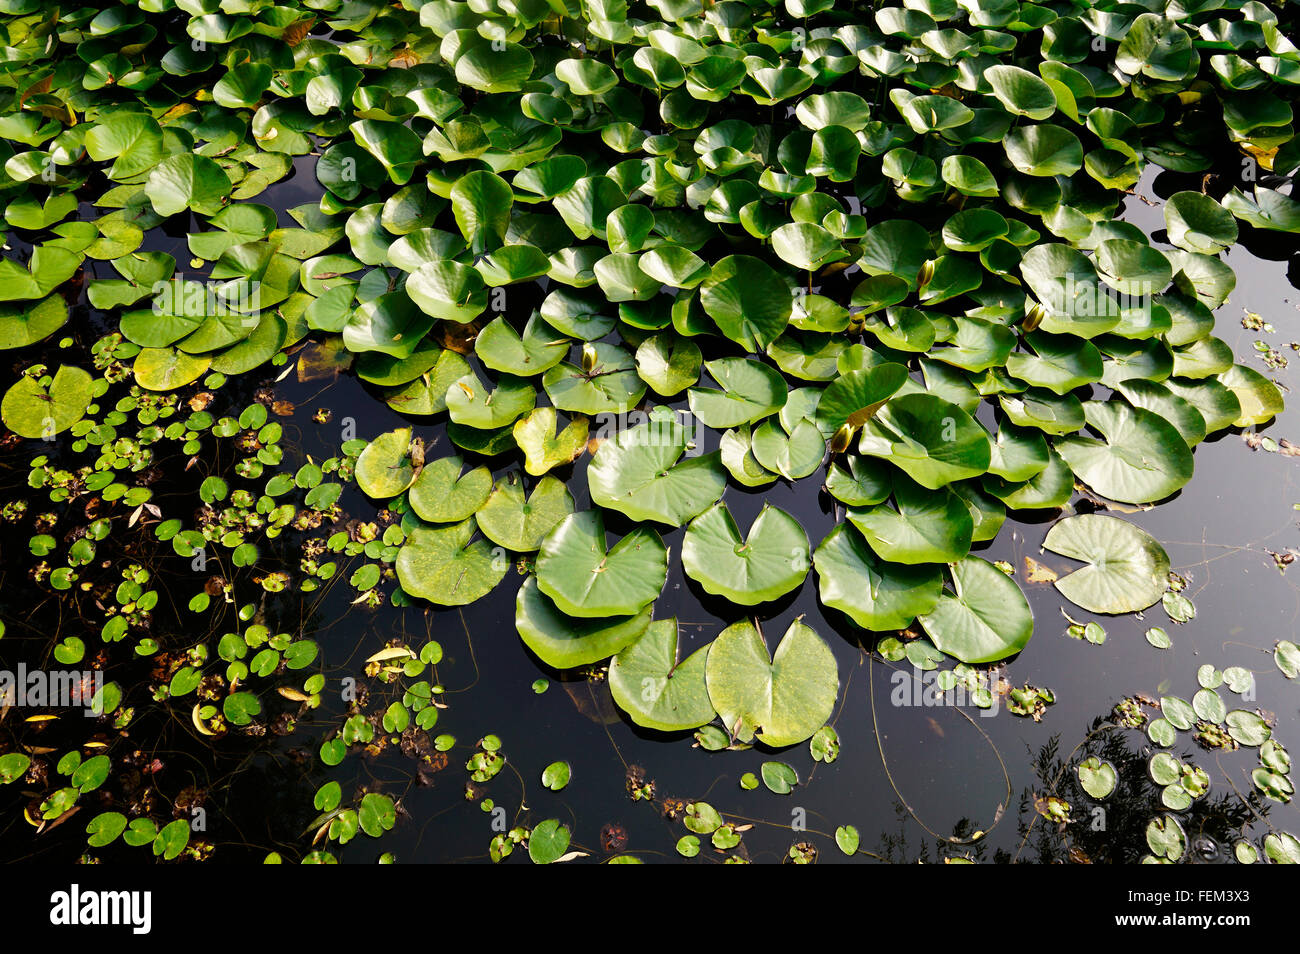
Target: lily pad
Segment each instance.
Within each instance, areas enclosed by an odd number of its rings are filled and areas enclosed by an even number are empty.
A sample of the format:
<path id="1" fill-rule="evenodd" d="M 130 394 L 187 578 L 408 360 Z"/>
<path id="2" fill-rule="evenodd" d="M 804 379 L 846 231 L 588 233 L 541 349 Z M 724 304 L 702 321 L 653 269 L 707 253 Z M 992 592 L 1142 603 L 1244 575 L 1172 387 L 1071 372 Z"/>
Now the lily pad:
<path id="1" fill-rule="evenodd" d="M 759 627 L 746 620 L 727 627 L 711 645 L 706 662 L 706 679 L 710 700 L 728 730 L 744 743 L 756 739 L 772 747 L 792 746 L 809 738 L 831 717 L 838 690 L 838 669 L 833 653 L 817 633 L 800 620 L 794 620 L 771 657 Z"/>
<path id="2" fill-rule="evenodd" d="M 364 493 L 378 500 L 385 500 L 396 496 L 411 486 L 419 473 L 411 457 L 413 430 L 409 428 L 400 428 L 381 435 L 370 442 L 358 457 L 355 469 L 355 479 Z"/>
<path id="3" fill-rule="evenodd" d="M 395 568 L 403 591 L 440 605 L 457 606 L 474 602 L 487 594 L 503 579 L 511 563 L 495 554 L 492 547 L 483 539 L 471 540 L 477 527 L 472 517 L 460 523 L 438 527 L 419 527 L 409 533 L 396 559 Z"/>
<path id="4" fill-rule="evenodd" d="M 957 480 L 980 475 L 988 470 L 991 457 L 990 443 L 984 429 L 959 407 L 931 394 L 912 393 L 899 395 L 889 400 L 869 421 L 863 431 L 858 448 L 860 453 L 887 459 L 923 486 L 933 490 Z"/>
<path id="5" fill-rule="evenodd" d="M 408 490 L 408 499 L 412 509 L 421 519 L 430 523 L 458 523 L 473 515 L 486 502 L 493 487 L 491 472 L 484 466 L 476 467 L 463 474 L 463 460 L 457 456 L 449 456 L 426 464 Z"/>
<path id="6" fill-rule="evenodd" d="M 690 449 L 690 433 L 670 412 L 666 415 L 652 414 L 649 421 L 619 432 L 616 436 L 601 443 L 588 467 L 587 478 L 593 503 L 622 513 L 635 520 L 651 520 L 677 527 L 704 511 L 721 496 L 726 484 L 726 478 L 718 452 L 681 459 Z"/>
<path id="7" fill-rule="evenodd" d="M 908 566 L 886 562 L 873 552 L 858 531 L 851 526 L 842 524 L 834 529 L 818 546 L 812 558 L 818 574 L 821 602 L 843 612 L 864 629 L 880 632 L 905 629 L 919 616 L 932 611 L 940 599 L 942 584 L 940 568 L 935 565 Z"/>
<path id="8" fill-rule="evenodd" d="M 1089 426 L 1101 433 L 1104 439 L 1079 436 L 1065 437 L 1057 442 L 1056 448 L 1072 471 L 1099 494 L 1122 503 L 1139 504 L 1160 500 L 1176 492 L 1190 480 L 1193 470 L 1192 454 L 1174 426 L 1153 412 L 1115 402 L 1104 403 L 1091 401 L 1083 405 Z"/>
<path id="9" fill-rule="evenodd" d="M 1164 548 L 1146 532 L 1132 524 L 1111 516 L 1099 514 L 1084 514 L 1069 517 L 1053 525 L 1043 543 L 1044 548 L 1090 564 L 1056 580 L 1055 587 L 1072 602 L 1093 613 L 1117 614 L 1141 611 L 1158 602 L 1166 589 L 1170 562 Z"/>
<path id="10" fill-rule="evenodd" d="M 536 408 L 513 424 L 512 431 L 515 442 L 525 455 L 525 469 L 530 475 L 539 476 L 556 467 L 570 463 L 583 453 L 587 445 L 589 428 L 586 418 L 578 416 L 557 434 L 557 413 L 552 407 Z"/>
<path id="11" fill-rule="evenodd" d="M 689 730 L 706 724 L 714 719 L 715 711 L 708 694 L 705 671 L 709 646 L 703 646 L 684 660 L 679 659 L 679 632 L 677 619 L 654 621 L 638 639 L 619 653 L 610 664 L 608 677 L 610 690 L 616 704 L 639 726 L 666 732 Z"/>
<path id="12" fill-rule="evenodd" d="M 1016 583 L 987 561 L 973 556 L 969 556 L 951 566 L 953 592 L 944 592 L 933 610 L 919 616 L 919 621 L 937 648 L 963 662 L 970 664 L 994 662 L 1019 653 L 1033 634 L 1033 616 L 1027 601 Z"/>
<path id="13" fill-rule="evenodd" d="M 22 437 L 50 440 L 82 419 L 92 399 L 94 381 L 90 374 L 76 366 L 61 365 L 47 384 L 29 374 L 22 377 L 6 391 L 0 407 L 0 416 L 10 430 Z"/>
<path id="14" fill-rule="evenodd" d="M 529 577 L 519 590 L 516 602 L 516 627 L 522 640 L 544 663 L 558 669 L 566 669 L 595 663 L 614 655 L 639 638 L 651 622 L 652 609 L 649 605 L 634 615 L 577 619 L 565 615 L 540 591 L 535 577 Z"/>
<path id="15" fill-rule="evenodd" d="M 652 603 L 662 590 L 667 574 L 667 552 L 658 534 L 647 528 L 638 527 L 607 549 L 603 516 L 600 511 L 587 510 L 572 514 L 560 521 L 542 543 L 537 561 L 537 578 L 540 591 L 552 599 L 562 613 L 582 618 L 633 615 Z"/>
<path id="16" fill-rule="evenodd" d="M 801 586 L 809 567 L 808 539 L 796 518 L 777 508 L 766 504 L 754 521 L 746 538 L 742 540 L 738 528 L 726 504 L 718 503 L 689 523 L 682 544 L 682 561 L 685 572 L 709 593 L 739 605 L 752 606 L 776 599 Z"/>
<path id="17" fill-rule="evenodd" d="M 894 479 L 893 493 L 897 510 L 882 504 L 867 508 L 850 508 L 847 515 L 850 522 L 857 527 L 874 552 L 887 561 L 903 564 L 950 563 L 961 559 L 970 551 L 975 523 L 966 502 L 948 487 L 930 491 L 905 476 Z"/>
<path id="18" fill-rule="evenodd" d="M 490 495 L 475 514 L 479 528 L 488 539 L 515 552 L 529 552 L 537 550 L 546 536 L 560 520 L 574 512 L 573 497 L 562 481 L 550 475 L 544 476 L 526 499 L 522 482 L 516 474 L 510 474 L 498 480 Z"/>

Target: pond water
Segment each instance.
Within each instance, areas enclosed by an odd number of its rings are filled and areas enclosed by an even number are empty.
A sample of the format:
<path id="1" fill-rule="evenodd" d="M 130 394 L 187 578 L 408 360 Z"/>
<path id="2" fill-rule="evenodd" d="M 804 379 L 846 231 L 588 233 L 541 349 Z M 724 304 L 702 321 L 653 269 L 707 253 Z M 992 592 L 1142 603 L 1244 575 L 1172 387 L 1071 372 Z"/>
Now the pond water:
<path id="1" fill-rule="evenodd" d="M 529 653 L 514 631 L 514 595 L 523 578 L 513 570 L 491 596 L 461 610 L 353 606 L 346 562 L 331 584 L 312 594 L 286 591 L 264 601 L 265 614 L 319 642 L 328 683 L 322 707 L 289 735 L 255 743 L 235 735 L 210 744 L 183 724 L 137 724 L 131 732 L 166 771 L 210 789 L 206 837 L 226 860 L 259 860 L 270 850 L 295 859 L 309 849 L 313 791 L 330 778 L 391 795 L 401 804 L 397 827 L 380 840 L 361 837 L 334 851 L 343 862 L 370 863 L 387 851 L 403 862 L 487 861 L 489 841 L 502 827 L 557 817 L 573 830 L 573 848 L 600 860 L 623 851 L 648 862 L 680 860 L 673 846 L 686 831 L 670 800 L 706 800 L 744 830 L 740 852 L 753 861 L 781 862 L 796 842 L 814 844 L 820 862 L 848 861 L 833 843 L 837 826 L 856 826 L 866 857 L 898 862 L 924 860 L 1135 861 L 1148 852 L 1143 833 L 1159 808 L 1159 789 L 1146 778 L 1146 761 L 1156 749 L 1141 730 L 1098 729 L 1124 697 L 1193 696 L 1199 666 L 1241 666 L 1255 673 L 1254 700 L 1237 704 L 1274 713 L 1277 737 L 1290 746 L 1300 735 L 1295 690 L 1272 663 L 1274 641 L 1294 636 L 1300 609 L 1299 568 L 1279 570 L 1274 557 L 1297 545 L 1297 459 L 1259 449 L 1230 432 L 1197 447 L 1195 479 L 1171 501 L 1124 515 L 1163 542 L 1198 614 L 1176 626 L 1158 604 L 1142 615 L 1103 619 L 1105 644 L 1069 637 L 1064 611 L 1083 623 L 1092 619 L 1044 583 L 1025 582 L 1027 556 L 1064 575 L 1071 561 L 1039 550 L 1053 514 L 1031 523 L 1009 520 L 994 542 L 975 547 L 980 556 L 1012 565 L 1035 613 L 1035 636 L 1000 673 L 1011 685 L 1049 688 L 1056 698 L 1038 720 L 970 705 L 927 704 L 920 671 L 870 653 L 876 640 L 819 602 L 815 576 L 757 616 L 770 643 L 800 616 L 829 641 L 840 665 L 840 700 L 833 720 L 842 748 L 834 763 L 815 763 L 806 744 L 782 751 L 704 751 L 687 732 L 669 736 L 636 728 L 613 704 L 603 681 L 550 670 Z M 437 729 L 458 738 L 443 767 L 417 772 L 413 761 L 393 751 L 326 769 L 314 755 L 345 709 L 340 683 L 396 635 L 417 646 L 432 637 L 444 648 L 436 674 L 445 691 Z M 349 423 L 365 439 L 408 423 L 351 374 L 305 381 L 265 367 L 224 389 L 219 399 L 236 410 L 267 382 L 296 409 L 282 420 L 289 465 L 337 454 Z M 1216 330 L 1244 364 L 1264 370 L 1253 342 L 1263 340 L 1288 355 L 1300 318 L 1292 276 L 1299 260 L 1290 239 L 1255 234 L 1231 251 L 1238 289 L 1218 313 Z M 1234 840 L 1297 827 L 1296 807 L 1261 800 L 1251 781 L 1255 749 L 1218 754 L 1195 747 L 1184 732 L 1172 753 L 1210 773 L 1211 791 L 1183 816 L 1196 861 L 1231 861 Z M 674 560 L 655 617 L 677 616 L 684 657 L 747 614 L 702 592 Z M 742 528 L 769 502 L 797 516 L 815 545 L 841 518 L 815 477 L 754 492 L 729 485 L 725 499 Z M 34 607 L 20 577 L 24 561 L 6 562 L 0 612 L 9 627 L 4 651 L 22 653 L 24 627 L 67 624 L 46 601 Z M 3 858 L 74 858 L 85 848 L 78 825 L 37 838 L 13 820 L 0 834 Z M 1095 753 L 1119 768 L 1119 788 L 1100 805 L 1083 797 L 1072 777 L 1075 762 Z M 465 763 L 479 737 L 500 737 L 507 767 L 490 782 L 467 793 Z M 795 767 L 801 783 L 788 795 L 742 790 L 739 779 L 773 758 Z M 204 579 L 180 557 L 156 568 L 178 606 L 170 624 L 187 627 L 183 604 Z M 308 159 L 299 159 L 296 175 L 258 199 L 282 210 L 318 197 Z M 1065 835 L 1035 812 L 1035 798 L 1056 794 L 1071 802 L 1075 822 Z M 33 447 L 5 452 L 5 495 L 21 491 Z M 1300 408 L 1293 404 L 1263 431 L 1276 440 L 1300 433 Z M 1159 209 L 1134 198 L 1126 216 L 1152 234 L 1163 226 Z M 560 792 L 542 787 L 541 772 L 557 759 L 570 763 L 573 780 Z M 351 487 L 340 503 L 354 517 L 373 520 L 377 506 Z M 151 236 L 151 247 L 186 259 L 184 233 Z M 441 424 L 416 424 L 435 457 L 449 444 Z M 171 461 L 154 499 L 166 508 L 170 481 L 184 482 L 183 461 Z M 1148 176 L 1136 192 L 1162 197 L 1188 185 Z M 589 505 L 582 458 L 568 480 L 579 510 Z M 0 545 L 6 555 L 26 549 L 26 535 L 5 530 Z M 1172 648 L 1156 650 L 1143 635 L 1153 625 L 1168 630 Z M 1244 311 L 1256 312 L 1277 329 L 1271 334 L 1242 327 Z M 653 782 L 654 799 L 632 799 L 629 779 Z M 664 544 L 679 554 L 683 530 L 665 532 Z M 333 412 L 327 424 L 312 419 L 319 407 Z M 1287 386 L 1293 370 L 1269 375 Z M 699 860 L 723 860 L 706 847 Z"/>

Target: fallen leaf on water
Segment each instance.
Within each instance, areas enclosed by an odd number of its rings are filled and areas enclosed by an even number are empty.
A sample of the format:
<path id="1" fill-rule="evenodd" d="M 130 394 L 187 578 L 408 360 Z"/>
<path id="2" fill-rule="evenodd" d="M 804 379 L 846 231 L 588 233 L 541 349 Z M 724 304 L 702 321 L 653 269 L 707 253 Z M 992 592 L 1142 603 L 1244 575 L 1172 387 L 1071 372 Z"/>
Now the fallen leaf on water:
<path id="1" fill-rule="evenodd" d="M 1058 579 L 1058 574 L 1045 565 L 1029 557 L 1024 557 L 1027 582 L 1036 583 L 1052 583 Z"/>

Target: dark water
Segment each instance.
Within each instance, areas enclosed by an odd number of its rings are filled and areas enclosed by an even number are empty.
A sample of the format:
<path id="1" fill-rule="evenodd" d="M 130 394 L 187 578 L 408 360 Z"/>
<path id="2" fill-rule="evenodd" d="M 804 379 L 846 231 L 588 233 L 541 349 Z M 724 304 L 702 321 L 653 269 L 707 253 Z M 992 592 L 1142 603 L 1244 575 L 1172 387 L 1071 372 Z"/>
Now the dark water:
<path id="1" fill-rule="evenodd" d="M 270 849 L 295 860 L 309 849 L 312 793 L 327 778 L 341 781 L 347 802 L 360 785 L 398 798 L 402 810 L 396 829 L 378 842 L 363 835 L 334 853 L 345 862 L 370 863 L 389 850 L 402 862 L 483 860 L 502 817 L 512 826 L 557 817 L 572 828 L 574 849 L 608 858 L 602 828 L 615 824 L 627 834 L 623 850 L 647 861 L 680 860 L 672 848 L 687 829 L 664 816 L 664 799 L 707 800 L 735 824 L 752 824 L 738 852 L 755 861 L 780 862 L 795 841 L 815 844 L 821 862 L 844 861 L 831 837 L 837 825 L 856 825 L 866 853 L 890 861 L 938 860 L 948 855 L 983 860 L 1138 860 L 1146 851 L 1142 832 L 1162 807 L 1143 770 L 1153 748 L 1140 731 L 1103 731 L 1075 753 L 1120 699 L 1135 694 L 1193 696 L 1198 666 L 1242 666 L 1257 673 L 1254 703 L 1222 690 L 1229 708 L 1258 706 L 1277 715 L 1276 737 L 1289 746 L 1300 739 L 1296 689 L 1274 667 L 1270 649 L 1279 638 L 1294 638 L 1300 608 L 1299 567 L 1280 574 L 1270 553 L 1298 545 L 1296 459 L 1251 449 L 1233 432 L 1197 447 L 1195 478 L 1173 501 L 1125 516 L 1163 541 L 1199 612 L 1195 621 L 1176 627 L 1158 605 L 1139 617 L 1103 619 L 1109 638 L 1100 646 L 1067 637 L 1062 608 L 1083 622 L 1092 617 L 1062 600 L 1050 585 L 1024 583 L 1024 557 L 1031 556 L 1065 574 L 1071 562 L 1039 549 L 1050 522 L 1007 522 L 997 540 L 978 551 L 985 559 L 1011 561 L 1035 613 L 1036 635 L 1004 672 L 1008 682 L 1051 688 L 1057 699 L 1040 720 L 941 704 L 897 704 L 899 681 L 912 679 L 912 667 L 868 658 L 876 639 L 818 602 L 815 572 L 795 594 L 761 608 L 759 619 L 771 646 L 800 615 L 832 645 L 840 666 L 841 699 L 833 721 L 843 748 L 834 764 L 815 764 L 805 744 L 781 751 L 705 752 L 685 732 L 672 737 L 637 729 L 614 708 L 603 683 L 549 670 L 532 656 L 514 633 L 514 595 L 523 578 L 513 571 L 491 596 L 461 610 L 352 606 L 348 564 L 322 592 L 280 594 L 272 611 L 321 643 L 327 704 L 297 732 L 244 758 L 243 740 L 226 738 L 207 754 L 191 733 L 164 725 L 158 749 L 183 771 L 221 776 L 206 834 L 220 858 L 257 860 Z M 434 637 L 446 652 L 437 670 L 446 706 L 434 731 L 458 737 L 445 768 L 418 780 L 414 762 L 395 753 L 324 768 L 313 755 L 323 735 L 338 726 L 340 677 L 358 674 L 366 658 L 399 634 L 415 647 Z M 1260 338 L 1281 349 L 1300 333 L 1297 293 L 1287 278 L 1297 259 L 1293 242 L 1252 235 L 1230 255 L 1239 282 L 1215 329 L 1245 364 L 1266 372 L 1251 345 Z M 1204 861 L 1230 858 L 1233 839 L 1300 827 L 1295 807 L 1236 798 L 1251 793 L 1255 749 L 1220 755 L 1198 749 L 1183 732 L 1173 754 L 1206 768 L 1212 779 L 1210 794 L 1181 816 Z M 298 409 L 285 423 L 286 467 L 336 454 L 348 417 L 362 438 L 408 423 L 351 376 L 302 383 L 292 374 L 274 387 Z M 680 620 L 683 658 L 745 614 L 702 593 L 675 561 L 654 615 Z M 724 498 L 742 528 L 769 502 L 798 516 L 815 546 L 837 522 L 817 476 L 753 493 L 729 485 Z M 1120 768 L 1120 785 L 1098 814 L 1072 783 L 1072 765 L 1086 754 L 1103 754 Z M 508 760 L 504 771 L 467 799 L 465 763 L 477 738 L 498 735 Z M 794 765 L 802 784 L 790 795 L 740 789 L 738 779 L 771 758 Z M 1033 798 L 1050 793 L 1073 802 L 1075 822 L 1064 835 L 1034 815 Z M 314 182 L 302 170 L 259 200 L 282 209 L 316 198 Z M 6 859 L 58 854 L 11 824 L 0 835 Z M 573 781 L 558 794 L 541 786 L 541 770 L 556 759 L 570 762 Z M 632 800 L 626 786 L 630 766 L 654 782 L 656 802 Z M 1264 430 L 1275 439 L 1300 434 L 1300 409 L 1290 408 Z M 1127 216 L 1151 233 L 1163 227 L 1159 210 L 1131 200 Z M 340 503 L 355 517 L 372 520 L 376 507 L 352 489 Z M 1258 312 L 1277 329 L 1271 336 L 1241 328 L 1242 309 Z M 19 616 L 23 598 L 7 577 L 1 598 L 6 619 Z M 264 367 L 236 386 L 241 399 L 282 370 Z M 439 424 L 422 424 L 416 432 L 443 454 L 450 445 Z M 1142 636 L 1150 625 L 1168 629 L 1174 648 L 1156 651 Z M 579 508 L 588 506 L 583 458 L 569 483 Z M 156 240 L 182 264 L 188 260 L 183 235 Z M 1165 195 L 1175 190 L 1147 179 L 1138 191 Z M 678 555 L 684 531 L 666 532 L 664 542 Z M 202 581 L 191 578 L 175 598 L 183 603 Z M 330 408 L 331 423 L 313 423 L 316 408 Z M 544 675 L 552 684 L 539 696 L 529 686 Z M 699 861 L 723 860 L 706 846 Z M 505 813 L 482 811 L 485 796 Z M 60 848 L 80 852 L 76 834 Z M 1273 376 L 1289 385 L 1292 369 Z"/>

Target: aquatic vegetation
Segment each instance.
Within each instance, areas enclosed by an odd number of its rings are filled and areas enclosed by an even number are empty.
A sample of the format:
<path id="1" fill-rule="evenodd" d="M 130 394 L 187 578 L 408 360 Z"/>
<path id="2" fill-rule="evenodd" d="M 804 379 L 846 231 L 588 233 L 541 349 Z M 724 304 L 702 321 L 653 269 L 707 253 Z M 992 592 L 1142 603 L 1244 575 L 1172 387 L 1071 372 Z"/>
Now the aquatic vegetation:
<path id="1" fill-rule="evenodd" d="M 323 704 L 318 641 L 267 623 L 266 601 L 347 581 L 361 606 L 461 607 L 497 593 L 516 569 L 515 631 L 538 661 L 561 672 L 595 666 L 617 708 L 642 729 L 692 735 L 706 751 L 808 744 L 815 763 L 835 761 L 841 673 L 827 636 L 836 628 L 973 699 L 1038 722 L 1056 698 L 1051 689 L 1009 683 L 987 670 L 1028 646 L 1035 621 L 1013 565 L 978 556 L 1010 515 L 1053 519 L 1040 545 L 1083 566 L 1031 569 L 1084 611 L 1118 616 L 1161 604 L 1174 624 L 1197 615 L 1161 544 L 1129 520 L 1065 511 L 1077 488 L 1120 506 L 1160 503 L 1189 484 L 1198 445 L 1229 429 L 1263 426 L 1284 408 L 1280 389 L 1215 336 L 1215 314 L 1237 282 L 1225 256 L 1251 230 L 1300 233 L 1300 205 L 1281 185 L 1300 165 L 1292 117 L 1300 56 L 1278 14 L 1261 2 L 1132 6 L 933 0 L 866 8 L 800 3 L 584 0 L 489 4 L 320 0 L 307 5 L 169 0 L 62 12 L 15 0 L 3 6 L 6 81 L 0 85 L 0 200 L 9 232 L 0 285 L 0 346 L 17 360 L 0 416 L 16 438 L 51 445 L 31 458 L 28 483 L 59 512 L 33 516 L 31 578 L 154 669 L 139 686 L 103 685 L 98 703 L 121 730 L 151 703 L 181 714 L 204 739 L 284 729 Z M 316 748 L 325 766 L 396 747 L 426 772 L 440 771 L 457 740 L 439 734 L 441 644 L 395 636 L 363 663 L 374 694 L 350 703 Z M 408 423 L 380 434 L 350 435 L 324 460 L 289 458 L 274 394 L 212 413 L 230 379 L 290 372 L 349 368 Z M 1288 758 L 1263 714 L 1223 702 L 1254 684 L 1243 668 L 1209 672 L 1192 698 L 1121 702 L 1115 719 L 1167 750 L 1183 731 L 1205 749 L 1259 748 L 1256 789 L 1278 803 L 1292 798 Z M 65 820 L 110 780 L 111 760 L 76 746 L 46 767 L 20 751 L 0 753 L 0 783 L 32 776 L 38 824 Z M 329 780 L 315 791 L 312 845 L 381 837 L 398 823 L 401 799 Z M 202 855 L 187 825 L 144 810 L 99 812 L 85 827 L 92 847 L 147 844 L 163 859 Z M 152 558 L 163 553 L 223 568 L 178 602 L 216 628 L 181 647 L 150 622 L 163 593 Z M 656 603 L 677 570 L 706 599 L 747 612 L 688 654 L 677 618 L 656 618 Z M 556 818 L 496 831 L 488 854 L 551 863 L 587 856 Z M 773 503 L 742 527 L 736 500 L 799 481 L 833 502 L 834 527 L 818 536 Z M 683 857 L 711 847 L 743 862 L 745 828 L 696 800 L 684 807 Z M 1164 201 L 1161 238 L 1125 221 L 1123 205 L 1150 169 L 1205 178 Z M 1162 750 L 1150 770 L 1168 812 L 1187 811 L 1208 789 L 1205 771 Z M 808 584 L 832 618 L 794 620 L 773 647 L 759 621 Z M 507 765 L 501 739 L 484 734 L 464 760 L 470 801 Z M 1094 754 L 1074 768 L 1083 795 L 1101 802 L 1124 781 L 1119 765 Z M 1179 860 L 1188 840 L 1176 815 L 1159 814 L 1145 831 L 1153 859 Z M 189 459 L 175 491 L 199 505 L 174 509 L 151 490 L 170 451 Z M 742 787 L 786 795 L 801 781 L 793 766 L 769 759 Z M 314 175 L 321 197 L 278 213 L 270 190 L 297 174 Z M 383 508 L 375 520 L 349 519 L 339 501 L 352 483 Z M 1068 827 L 1082 795 L 1036 801 L 1038 817 Z M 88 349 L 72 340 L 87 303 L 111 331 Z M 87 659 L 85 640 L 68 632 L 50 644 L 61 664 Z M 1273 657 L 1288 679 L 1300 674 L 1300 651 L 1284 639 Z M 1300 856 L 1294 837 L 1272 834 L 1261 852 L 1272 859 Z M 570 763 L 556 760 L 540 776 L 552 792 L 570 784 Z M 833 840 L 846 855 L 859 851 L 858 829 L 841 825 Z M 1070 632 L 1100 646 L 1105 627 L 1071 620 Z M 812 863 L 818 846 L 800 839 L 787 860 Z"/>

